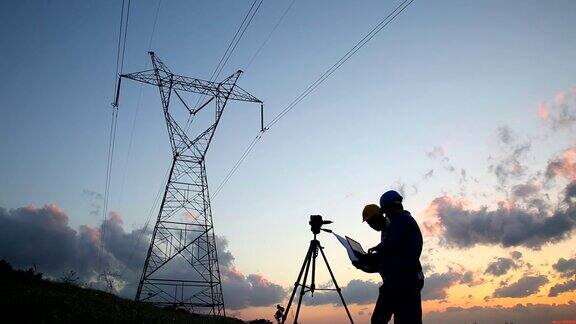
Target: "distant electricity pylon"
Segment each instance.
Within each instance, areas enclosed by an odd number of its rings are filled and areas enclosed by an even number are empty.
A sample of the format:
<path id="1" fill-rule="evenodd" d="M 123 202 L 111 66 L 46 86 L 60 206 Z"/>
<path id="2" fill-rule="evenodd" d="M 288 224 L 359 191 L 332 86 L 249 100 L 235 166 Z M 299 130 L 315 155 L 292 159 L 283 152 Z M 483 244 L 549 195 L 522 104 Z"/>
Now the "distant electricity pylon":
<path id="1" fill-rule="evenodd" d="M 222 289 L 205 166 L 205 156 L 228 100 L 232 100 L 259 103 L 263 117 L 263 105 L 261 101 L 235 84 L 242 72 L 240 70 L 218 83 L 174 74 L 166 66 L 153 52 L 149 52 L 153 69 L 123 75 L 119 77 L 157 86 L 159 90 L 173 155 L 171 167 L 163 198 L 144 265 L 135 300 L 160 306 L 181 307 L 193 312 L 225 316 L 225 310 Z M 185 109 L 184 114 L 189 121 L 198 113 L 211 103 L 215 103 L 215 118 L 209 127 L 191 139 L 187 133 L 187 127 L 177 123 L 177 114 L 169 108 L 172 94 L 176 95 Z M 192 92 L 206 100 L 197 107 L 190 107 L 179 92 Z M 118 105 L 120 82 L 119 82 L 114 106 Z"/>

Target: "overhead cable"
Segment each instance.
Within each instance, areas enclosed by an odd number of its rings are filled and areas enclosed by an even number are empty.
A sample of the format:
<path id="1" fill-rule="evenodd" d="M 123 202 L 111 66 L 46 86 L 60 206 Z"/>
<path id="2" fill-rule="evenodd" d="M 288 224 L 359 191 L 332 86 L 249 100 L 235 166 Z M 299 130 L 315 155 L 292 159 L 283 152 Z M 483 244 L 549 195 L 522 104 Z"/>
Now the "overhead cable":
<path id="1" fill-rule="evenodd" d="M 249 68 L 255 59 L 270 39 L 285 17 L 293 6 L 296 0 L 292 0 L 288 6 L 278 20 L 268 35 L 250 59 L 244 68 L 245 71 Z"/>
<path id="2" fill-rule="evenodd" d="M 377 34 L 388 25 L 409 6 L 415 1 L 413 0 L 404 0 L 397 6 L 348 51 L 337 61 L 331 66 L 318 78 L 307 87 L 296 97 L 281 111 L 257 134 L 238 160 L 226 175 L 218 187 L 216 193 L 220 192 L 224 186 L 238 169 L 241 164 L 252 151 L 261 138 L 263 133 L 268 130 L 289 112 L 337 70 Z"/>
<path id="3" fill-rule="evenodd" d="M 313 91 L 337 70 L 377 34 L 384 28 L 389 25 L 392 21 L 410 5 L 415 0 L 405 0 L 401 3 L 371 30 L 345 54 L 329 68 L 317 79 L 305 89 L 266 125 L 267 130 L 268 129 L 275 124 Z"/>
<path id="4" fill-rule="evenodd" d="M 241 24 L 236 31 L 225 52 L 219 61 L 215 69 L 211 75 L 208 81 L 214 82 L 219 76 L 239 43 L 248 27 L 252 21 L 263 1 L 264 0 L 254 0 L 251 6 L 245 16 Z M 192 123 L 193 115 L 190 115 L 186 123 L 185 130 L 188 131 Z M 201 101 L 205 98 L 205 95 L 201 95 L 194 106 L 194 110 L 199 107 Z"/>
<path id="5" fill-rule="evenodd" d="M 128 147 L 122 175 L 122 180 L 120 188 L 120 192 L 118 198 L 120 203 L 122 201 L 126 179 L 128 164 L 132 149 L 134 135 L 137 122 L 137 118 L 142 104 L 143 88 L 143 84 L 139 84 L 139 93 L 135 111 L 134 116 L 132 122 L 130 134 L 128 143 Z M 155 12 L 154 21 L 149 39 L 148 46 L 148 51 L 152 50 L 152 44 L 156 29 L 162 0 L 159 0 Z M 148 68 L 150 64 L 149 60 L 146 60 L 145 69 L 149 69 Z"/>
<path id="6" fill-rule="evenodd" d="M 98 272 L 101 273 L 102 261 L 102 252 L 104 247 L 105 233 L 110 195 L 110 188 L 115 148 L 118 112 L 117 99 L 112 106 L 112 117 L 109 135 L 108 146 L 107 168 L 106 169 L 103 207 L 102 224 L 100 228 L 100 247 L 98 250 L 98 257 L 97 264 Z M 119 85 L 118 75 L 122 74 L 125 54 L 126 40 L 128 29 L 129 16 L 131 0 L 128 0 L 127 7 L 125 4 L 125 0 L 123 0 L 122 3 L 120 24 L 116 56 L 115 81 L 115 91 Z M 125 8 L 126 6 L 126 14 L 124 16 Z"/>

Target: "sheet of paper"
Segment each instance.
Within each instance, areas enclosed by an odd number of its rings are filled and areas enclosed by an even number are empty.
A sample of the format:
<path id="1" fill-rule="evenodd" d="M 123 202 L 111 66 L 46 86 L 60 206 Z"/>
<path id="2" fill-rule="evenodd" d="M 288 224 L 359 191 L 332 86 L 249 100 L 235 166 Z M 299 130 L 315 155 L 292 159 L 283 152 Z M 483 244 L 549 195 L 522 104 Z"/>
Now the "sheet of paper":
<path id="1" fill-rule="evenodd" d="M 353 249 L 345 238 L 335 233 L 333 233 L 335 236 L 344 247 L 345 247 L 350 260 L 353 262 L 359 260 L 354 253 Z"/>

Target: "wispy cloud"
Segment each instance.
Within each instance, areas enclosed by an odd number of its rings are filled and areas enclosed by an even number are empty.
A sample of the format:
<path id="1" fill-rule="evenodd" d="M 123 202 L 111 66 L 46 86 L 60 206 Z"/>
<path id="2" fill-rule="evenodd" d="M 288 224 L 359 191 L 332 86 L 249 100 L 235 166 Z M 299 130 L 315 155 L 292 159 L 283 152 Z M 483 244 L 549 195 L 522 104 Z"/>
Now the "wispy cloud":
<path id="1" fill-rule="evenodd" d="M 540 104 L 537 110 L 537 114 L 545 123 L 547 127 L 553 131 L 572 128 L 576 123 L 576 86 L 568 90 L 559 92 L 551 99 Z"/>
<path id="2" fill-rule="evenodd" d="M 562 156 L 550 160 L 547 165 L 545 174 L 548 181 L 549 180 L 558 177 L 565 178 L 571 180 L 576 180 L 576 146 L 574 147 L 570 147 L 563 151 Z"/>
<path id="3" fill-rule="evenodd" d="M 501 148 L 501 152 L 494 157 L 491 158 L 492 164 L 490 164 L 488 169 L 496 176 L 500 190 L 504 190 L 508 186 L 510 181 L 519 179 L 527 173 L 527 167 L 525 163 L 526 158 L 531 149 L 532 145 L 531 141 L 520 141 L 518 135 L 513 132 L 508 126 L 501 126 L 496 129 L 497 138 Z"/>

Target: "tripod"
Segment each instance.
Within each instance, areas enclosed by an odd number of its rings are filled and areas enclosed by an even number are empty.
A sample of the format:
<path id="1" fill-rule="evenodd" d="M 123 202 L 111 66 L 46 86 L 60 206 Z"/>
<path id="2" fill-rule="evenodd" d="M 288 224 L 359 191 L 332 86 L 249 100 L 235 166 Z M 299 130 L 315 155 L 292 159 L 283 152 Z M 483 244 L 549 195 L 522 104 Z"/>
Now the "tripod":
<path id="1" fill-rule="evenodd" d="M 288 315 L 294 297 L 299 286 L 300 286 L 300 293 L 294 320 L 294 324 L 297 324 L 299 314 L 303 297 L 306 292 L 310 291 L 313 296 L 314 290 L 327 290 L 331 291 L 335 290 L 339 295 L 351 324 L 355 323 L 354 322 L 342 295 L 341 290 L 337 283 L 322 247 L 316 237 L 317 233 L 313 229 L 314 239 L 311 241 L 305 258 L 294 286 L 292 293 L 282 319 L 282 324 L 284 324 Z M 316 259 L 318 255 L 318 251 L 320 251 L 329 272 L 332 280 L 335 286 L 335 289 L 317 289 L 315 286 L 315 281 Z M 311 285 L 307 287 L 306 282 L 309 274 L 310 266 L 312 264 Z M 322 229 L 322 231 L 331 232 L 330 230 Z M 302 275 L 304 276 L 301 284 Z"/>

